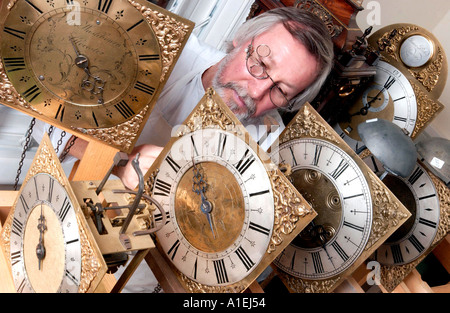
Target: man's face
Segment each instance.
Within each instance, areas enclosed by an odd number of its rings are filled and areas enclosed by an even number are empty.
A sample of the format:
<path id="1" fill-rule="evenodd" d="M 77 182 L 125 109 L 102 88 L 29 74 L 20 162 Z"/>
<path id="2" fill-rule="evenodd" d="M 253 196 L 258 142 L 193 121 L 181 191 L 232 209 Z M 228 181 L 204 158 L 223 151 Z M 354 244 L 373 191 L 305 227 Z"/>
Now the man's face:
<path id="1" fill-rule="evenodd" d="M 248 119 L 260 116 L 265 112 L 276 108 L 270 98 L 270 93 L 273 83 L 270 79 L 259 79 L 254 77 L 248 72 L 246 64 L 246 49 L 250 43 L 250 41 L 240 46 L 236 46 L 221 62 L 213 81 L 213 86 L 224 101 L 239 119 Z M 260 60 L 264 65 L 268 74 L 284 93 L 289 100 L 309 86 L 317 76 L 318 63 L 313 55 L 299 42 L 292 37 L 282 24 L 278 24 L 276 27 L 254 38 L 253 46 L 255 50 L 261 43 L 270 46 L 271 55 Z"/>

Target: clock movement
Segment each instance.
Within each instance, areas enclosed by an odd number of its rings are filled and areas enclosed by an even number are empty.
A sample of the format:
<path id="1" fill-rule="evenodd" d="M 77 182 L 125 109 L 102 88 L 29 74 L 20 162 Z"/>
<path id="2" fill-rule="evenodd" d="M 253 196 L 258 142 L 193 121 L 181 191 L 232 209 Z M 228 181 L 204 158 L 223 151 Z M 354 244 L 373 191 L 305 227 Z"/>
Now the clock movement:
<path id="1" fill-rule="evenodd" d="M 54 1 L 18 0 L 2 2 L 0 24 L 1 30 L 0 101 L 4 104 L 82 137 L 98 140 L 126 152 L 130 152 L 141 131 L 193 28 L 192 23 L 154 5 L 148 1 L 138 0 Z"/>

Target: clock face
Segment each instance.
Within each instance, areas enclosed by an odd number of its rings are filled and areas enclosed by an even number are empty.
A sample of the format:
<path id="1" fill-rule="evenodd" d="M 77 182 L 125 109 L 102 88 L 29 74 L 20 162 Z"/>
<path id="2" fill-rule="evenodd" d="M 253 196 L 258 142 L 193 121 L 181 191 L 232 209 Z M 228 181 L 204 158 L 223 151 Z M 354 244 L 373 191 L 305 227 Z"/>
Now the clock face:
<path id="1" fill-rule="evenodd" d="M 440 217 L 440 204 L 437 191 L 433 182 L 425 169 L 418 162 L 416 167 L 410 176 L 405 178 L 389 174 L 382 181 L 405 206 L 410 212 L 412 216 L 378 248 L 374 256 L 376 260 L 385 265 L 400 265 L 409 263 L 420 257 L 431 246 L 436 235 Z M 382 171 L 382 164 L 373 156 L 364 158 L 369 167 L 373 169 L 376 174 Z"/>
<path id="2" fill-rule="evenodd" d="M 41 173 L 33 176 L 27 181 L 21 190 L 14 212 L 10 240 L 10 259 L 12 267 L 12 273 L 15 287 L 18 292 L 78 292 L 81 280 L 81 270 L 82 262 L 80 236 L 76 214 L 65 188 L 54 178 L 48 174 Z"/>
<path id="3" fill-rule="evenodd" d="M 421 35 L 413 35 L 404 40 L 401 44 L 400 49 L 400 58 L 405 65 L 411 67 L 420 67 L 426 64 L 433 56 L 434 50 L 434 46 L 432 41 Z"/>
<path id="4" fill-rule="evenodd" d="M 391 121 L 402 129 L 406 129 L 410 135 L 413 133 L 416 123 L 417 117 L 417 104 L 415 94 L 413 89 L 407 78 L 397 69 L 388 63 L 381 61 L 377 65 L 377 71 L 374 77 L 374 82 L 363 92 L 362 97 L 350 111 L 350 115 L 355 114 L 363 108 L 367 107 L 367 114 L 358 114 L 351 117 L 351 122 L 341 123 L 334 125 L 334 129 L 346 142 L 352 149 L 356 150 L 363 145 L 360 138 L 356 127 L 361 123 L 374 118 L 379 118 Z"/>
<path id="5" fill-rule="evenodd" d="M 360 168 L 348 154 L 338 147 L 326 141 L 318 139 L 303 138 L 287 141 L 271 153 L 272 159 L 277 158 L 281 163 L 290 165 L 292 172 L 290 176 L 293 184 L 318 213 L 317 217 L 301 232 L 275 261 L 276 266 L 294 276 L 306 279 L 324 279 L 333 277 L 345 271 L 356 261 L 363 251 L 370 235 L 372 222 L 372 201 L 369 187 L 364 175 Z"/>
<path id="6" fill-rule="evenodd" d="M 5 21 L 2 31 L 1 56 L 6 73 L 16 89 L 35 111 L 54 122 L 79 128 L 94 128 L 111 127 L 124 122 L 138 114 L 153 98 L 160 83 L 161 65 L 159 46 L 153 30 L 133 4 L 127 0 L 100 1 L 74 1 L 56 0 L 50 1 L 20 0 L 15 3 Z"/>
<path id="7" fill-rule="evenodd" d="M 189 278 L 199 283 L 212 286 L 225 286 L 242 280 L 254 270 L 266 252 L 270 241 L 274 222 L 274 202 L 270 179 L 261 160 L 248 144 L 231 133 L 216 129 L 206 129 L 196 131 L 182 137 L 173 144 L 160 165 L 154 184 L 152 195 L 164 208 L 168 217 L 168 223 L 156 233 L 159 242 L 163 250 L 176 268 Z"/>

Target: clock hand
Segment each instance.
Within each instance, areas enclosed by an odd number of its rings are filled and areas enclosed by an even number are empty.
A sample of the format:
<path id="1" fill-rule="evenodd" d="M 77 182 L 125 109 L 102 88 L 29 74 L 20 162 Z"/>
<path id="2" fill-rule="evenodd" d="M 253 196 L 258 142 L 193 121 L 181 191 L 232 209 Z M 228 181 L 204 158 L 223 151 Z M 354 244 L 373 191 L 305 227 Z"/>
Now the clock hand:
<path id="1" fill-rule="evenodd" d="M 92 95 L 98 95 L 98 104 L 104 104 L 103 94 L 104 86 L 107 83 L 98 76 L 93 76 L 89 69 L 89 62 L 88 58 L 80 53 L 72 36 L 69 36 L 69 39 L 74 49 L 77 56 L 75 59 L 75 65 L 85 71 L 86 75 L 81 84 L 81 87 L 85 90 L 89 91 Z M 89 80 L 92 78 L 94 81 Z"/>
<path id="2" fill-rule="evenodd" d="M 42 261 L 45 257 L 46 252 L 44 244 L 43 235 L 43 234 L 47 229 L 46 224 L 45 226 L 46 220 L 44 214 L 43 216 L 42 206 L 42 202 L 41 205 L 41 213 L 39 218 L 38 221 L 39 222 L 37 227 L 39 231 L 40 235 L 39 238 L 39 242 L 36 248 L 36 253 L 38 260 L 38 265 L 39 271 L 41 268 L 41 263 Z"/>
<path id="3" fill-rule="evenodd" d="M 201 202 L 200 206 L 201 212 L 205 214 L 211 229 L 214 240 L 215 238 L 214 228 L 213 226 L 211 216 L 212 206 L 212 202 L 208 201 L 204 193 L 206 190 L 207 185 L 200 170 L 196 165 L 192 157 L 193 165 L 193 170 L 194 174 L 193 179 L 193 186 L 192 190 L 196 193 L 201 196 Z"/>

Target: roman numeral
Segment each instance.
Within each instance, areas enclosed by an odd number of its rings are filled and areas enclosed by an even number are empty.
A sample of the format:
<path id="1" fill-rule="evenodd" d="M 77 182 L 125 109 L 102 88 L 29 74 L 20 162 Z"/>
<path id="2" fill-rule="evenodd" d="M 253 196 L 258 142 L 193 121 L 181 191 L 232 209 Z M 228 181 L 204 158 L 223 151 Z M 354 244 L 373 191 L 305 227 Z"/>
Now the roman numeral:
<path id="1" fill-rule="evenodd" d="M 43 11 L 42 11 L 32 3 L 28 0 L 25 0 L 28 4 L 41 14 L 43 14 Z"/>
<path id="2" fill-rule="evenodd" d="M 408 179 L 408 182 L 412 185 L 422 176 L 423 172 L 423 170 L 419 167 L 417 167 L 413 173 L 412 173 Z"/>
<path id="3" fill-rule="evenodd" d="M 62 104 L 60 104 L 56 114 L 55 117 L 55 119 L 59 119 L 62 123 L 63 120 L 65 108 Z"/>
<path id="4" fill-rule="evenodd" d="M 392 245 L 391 248 L 391 250 L 393 258 L 395 264 L 403 263 L 404 261 L 401 250 L 399 245 Z"/>
<path id="5" fill-rule="evenodd" d="M 68 241 L 67 240 L 66 245 L 78 242 L 79 240 L 80 239 L 75 239 L 73 240 Z"/>
<path id="6" fill-rule="evenodd" d="M 396 79 L 394 77 L 390 76 L 389 77 L 385 83 L 384 86 L 384 88 L 388 89 L 395 83 Z"/>
<path id="7" fill-rule="evenodd" d="M 126 102 L 122 100 L 122 101 L 114 105 L 114 106 L 123 117 L 127 119 L 132 117 L 135 113 Z"/>
<path id="8" fill-rule="evenodd" d="M 364 227 L 363 227 L 347 222 L 348 221 L 344 221 L 343 225 L 349 227 L 358 231 L 362 232 L 364 231 Z"/>
<path id="9" fill-rule="evenodd" d="M 197 279 L 197 271 L 198 263 L 198 259 L 197 257 L 194 264 L 193 273 L 193 278 L 196 279 Z"/>
<path id="10" fill-rule="evenodd" d="M 62 206 L 58 213 L 58 215 L 61 221 L 64 221 L 68 213 L 70 208 L 71 208 L 71 204 L 68 198 L 69 197 L 66 197 L 63 202 Z"/>
<path id="11" fill-rule="evenodd" d="M 23 229 L 23 224 L 21 222 L 14 218 L 12 223 L 12 227 L 11 231 L 18 236 L 21 237 L 21 236 Z"/>
<path id="12" fill-rule="evenodd" d="M 146 61 L 159 60 L 160 58 L 159 54 L 152 54 L 150 55 L 139 55 L 139 61 Z"/>
<path id="13" fill-rule="evenodd" d="M 322 261 L 319 252 L 313 252 L 312 254 L 311 252 L 313 263 L 314 269 L 316 273 L 323 273 L 324 271 Z"/>
<path id="14" fill-rule="evenodd" d="M 293 166 L 297 166 L 297 162 L 295 157 L 294 152 L 292 147 L 289 147 L 290 153 L 291 151 L 292 160 L 292 164 Z"/>
<path id="15" fill-rule="evenodd" d="M 241 245 L 235 252 L 247 270 L 248 272 L 255 264 L 250 258 Z"/>
<path id="16" fill-rule="evenodd" d="M 435 197 L 437 195 L 435 194 L 430 194 L 430 195 L 419 197 L 418 200 L 422 200 Z"/>
<path id="17" fill-rule="evenodd" d="M 336 180 L 349 166 L 349 165 L 343 158 L 340 163 L 336 169 L 331 173 L 329 174 Z"/>
<path id="18" fill-rule="evenodd" d="M 195 142 L 192 135 L 191 135 L 190 139 L 191 139 L 192 146 L 196 156 L 200 155 L 199 154 L 195 144 Z"/>
<path id="19" fill-rule="evenodd" d="M 137 81 L 135 86 L 134 87 L 134 88 L 139 90 L 150 95 L 153 95 L 155 91 L 155 88 L 152 87 L 141 82 Z"/>
<path id="20" fill-rule="evenodd" d="M 176 241 L 168 251 L 167 253 L 168 255 L 171 259 L 172 260 L 174 260 L 176 254 L 180 245 L 180 243 L 178 239 Z"/>
<path id="21" fill-rule="evenodd" d="M 21 257 L 21 252 L 20 250 L 18 251 L 12 252 L 11 255 L 11 265 L 13 266 L 18 263 L 21 262 L 22 258 Z"/>
<path id="22" fill-rule="evenodd" d="M 22 293 L 25 287 L 26 280 L 24 279 L 26 278 L 24 278 L 16 289 L 18 293 Z"/>
<path id="23" fill-rule="evenodd" d="M 98 128 L 99 125 L 97 119 L 94 112 L 92 112 L 92 116 L 95 124 Z"/>
<path id="24" fill-rule="evenodd" d="M 162 222 L 163 220 L 163 215 L 160 213 L 156 213 L 154 216 L 155 222 Z M 163 213 L 166 215 L 166 224 L 169 223 L 170 213 L 168 212 Z"/>
<path id="25" fill-rule="evenodd" d="M 240 161 L 235 165 L 236 168 L 241 175 L 243 175 L 246 170 L 252 165 L 255 160 L 255 157 L 251 154 L 249 154 L 249 149 L 247 149 Z"/>
<path id="26" fill-rule="evenodd" d="M 78 281 L 74 275 L 67 270 L 66 269 L 65 274 L 75 285 L 78 285 Z"/>
<path id="27" fill-rule="evenodd" d="M 135 28 L 136 27 L 143 22 L 145 21 L 142 19 L 141 20 L 129 27 L 126 31 L 128 32 Z"/>
<path id="28" fill-rule="evenodd" d="M 40 89 L 35 85 L 31 87 L 24 92 L 23 93 L 24 98 L 29 102 L 32 102 L 35 98 L 41 94 Z"/>
<path id="29" fill-rule="evenodd" d="M 74 2 L 73 4 L 74 0 L 66 0 L 66 4 L 69 5 L 74 5 Z"/>
<path id="30" fill-rule="evenodd" d="M 295 262 L 296 254 L 296 250 L 294 250 L 294 253 L 291 260 L 290 267 L 292 270 L 295 268 Z"/>
<path id="31" fill-rule="evenodd" d="M 407 118 L 396 116 L 394 116 L 393 120 L 403 122 L 405 122 L 406 124 Z"/>
<path id="32" fill-rule="evenodd" d="M 336 251 L 342 259 L 344 261 L 348 260 L 349 258 L 349 257 L 339 244 L 335 241 L 330 245 L 336 250 Z"/>
<path id="33" fill-rule="evenodd" d="M 250 193 L 249 196 L 251 197 L 260 195 L 265 194 L 270 192 L 270 190 L 266 190 L 257 192 L 253 193 Z"/>
<path id="34" fill-rule="evenodd" d="M 408 239 L 416 249 L 420 254 L 425 248 L 424 247 L 414 235 L 411 235 Z"/>
<path id="35" fill-rule="evenodd" d="M 214 267 L 217 281 L 218 285 L 219 284 L 227 283 L 229 281 L 228 278 L 225 266 L 224 261 L 223 259 L 219 260 L 213 260 Z"/>
<path id="36" fill-rule="evenodd" d="M 102 1 L 104 0 L 99 0 L 98 5 L 98 9 L 106 14 L 107 14 L 110 8 L 111 4 L 114 1 L 110 0 L 108 0 Z"/>
<path id="37" fill-rule="evenodd" d="M 317 166 L 320 156 L 322 150 L 322 146 L 320 145 L 316 145 L 315 149 L 315 153 L 314 158 L 312 164 L 312 165 Z"/>
<path id="38" fill-rule="evenodd" d="M 258 224 L 251 222 L 250 221 L 249 228 L 255 231 L 259 232 L 267 236 L 269 236 L 270 232 L 270 229 L 264 227 Z"/>
<path id="39" fill-rule="evenodd" d="M 219 135 L 219 139 L 217 151 L 217 156 L 222 157 L 223 157 L 224 149 L 227 139 L 227 135 L 220 133 Z"/>
<path id="40" fill-rule="evenodd" d="M 182 168 L 169 156 L 167 156 L 166 159 L 167 162 L 175 172 L 176 173 Z"/>
<path id="41" fill-rule="evenodd" d="M 423 218 L 419 218 L 419 223 L 432 228 L 436 228 L 437 226 L 438 225 L 434 222 Z"/>
<path id="42" fill-rule="evenodd" d="M 154 195 L 169 196 L 171 187 L 171 185 L 161 180 L 157 179 L 155 183 L 155 189 L 159 190 L 159 192 L 154 192 Z"/>
<path id="43" fill-rule="evenodd" d="M 54 181 L 53 179 L 49 177 L 49 184 L 48 195 L 47 200 L 50 202 L 52 202 L 52 196 L 54 185 Z"/>
<path id="44" fill-rule="evenodd" d="M 5 26 L 3 30 L 3 31 L 20 39 L 24 40 L 24 38 L 26 34 L 25 32 L 21 31 L 8 27 Z"/>
<path id="45" fill-rule="evenodd" d="M 23 57 L 20 57 L 16 58 L 5 58 L 3 59 L 5 66 L 6 71 L 9 72 L 13 72 L 26 69 L 25 68 L 25 62 Z"/>
<path id="46" fill-rule="evenodd" d="M 21 197 L 19 197 L 25 213 L 27 213 L 29 210 L 29 206 L 28 206 L 24 197 L 22 193 L 20 196 Z"/>

